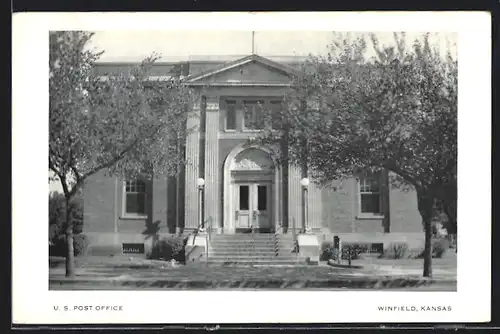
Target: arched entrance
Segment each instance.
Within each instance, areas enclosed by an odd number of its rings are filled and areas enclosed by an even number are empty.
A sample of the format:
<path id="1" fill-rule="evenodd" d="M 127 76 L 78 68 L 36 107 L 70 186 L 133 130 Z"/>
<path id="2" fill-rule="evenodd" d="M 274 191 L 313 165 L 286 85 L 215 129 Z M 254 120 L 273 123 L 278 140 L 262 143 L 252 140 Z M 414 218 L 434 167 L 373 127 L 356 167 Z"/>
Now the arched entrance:
<path id="1" fill-rule="evenodd" d="M 278 170 L 270 152 L 262 147 L 250 147 L 238 146 L 227 157 L 224 167 L 224 229 L 229 232 L 242 232 L 251 230 L 262 232 L 275 232 L 276 223 L 279 219 L 279 175 Z"/>

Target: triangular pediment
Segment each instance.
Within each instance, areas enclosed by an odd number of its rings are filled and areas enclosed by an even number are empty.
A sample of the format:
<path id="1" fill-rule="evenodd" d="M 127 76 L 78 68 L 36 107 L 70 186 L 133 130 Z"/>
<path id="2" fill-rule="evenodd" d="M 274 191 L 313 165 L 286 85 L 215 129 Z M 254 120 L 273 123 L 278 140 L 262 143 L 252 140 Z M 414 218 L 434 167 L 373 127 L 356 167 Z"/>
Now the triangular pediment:
<path id="1" fill-rule="evenodd" d="M 218 84 L 223 85 L 288 85 L 295 70 L 287 66 L 256 55 L 252 55 L 223 65 L 223 66 L 205 71 L 186 78 L 187 85 L 214 85 Z"/>

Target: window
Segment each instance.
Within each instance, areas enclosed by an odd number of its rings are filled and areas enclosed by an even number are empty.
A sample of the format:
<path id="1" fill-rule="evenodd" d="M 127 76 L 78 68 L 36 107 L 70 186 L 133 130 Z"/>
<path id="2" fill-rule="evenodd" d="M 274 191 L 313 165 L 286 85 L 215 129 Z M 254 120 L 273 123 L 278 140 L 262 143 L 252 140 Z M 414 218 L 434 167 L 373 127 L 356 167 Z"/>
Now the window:
<path id="1" fill-rule="evenodd" d="M 263 107 L 263 101 L 244 101 L 244 120 L 243 124 L 245 129 L 254 130 L 260 130 L 264 128 L 265 121 Z"/>
<path id="2" fill-rule="evenodd" d="M 366 177 L 360 179 L 359 183 L 360 201 L 360 214 L 370 215 L 381 215 L 381 202 L 380 183 L 378 179 L 373 177 Z"/>
<path id="3" fill-rule="evenodd" d="M 131 181 L 125 181 L 125 215 L 140 216 L 146 216 L 146 185 L 144 181 L 138 180 Z"/>
<path id="4" fill-rule="evenodd" d="M 235 130 L 236 128 L 236 102 L 234 101 L 227 101 L 226 104 L 226 130 Z"/>
<path id="5" fill-rule="evenodd" d="M 259 185 L 258 188 L 257 197 L 258 195 L 258 210 L 262 210 L 263 211 L 267 210 L 267 186 L 263 185 Z"/>
<path id="6" fill-rule="evenodd" d="M 239 189 L 240 190 L 239 199 L 239 209 L 242 210 L 249 210 L 249 186 L 247 185 L 241 185 Z"/>
<path id="7" fill-rule="evenodd" d="M 271 128 L 274 129 L 280 129 L 282 124 L 281 117 L 282 108 L 283 106 L 281 101 L 272 101 L 270 102 L 271 122 Z"/>

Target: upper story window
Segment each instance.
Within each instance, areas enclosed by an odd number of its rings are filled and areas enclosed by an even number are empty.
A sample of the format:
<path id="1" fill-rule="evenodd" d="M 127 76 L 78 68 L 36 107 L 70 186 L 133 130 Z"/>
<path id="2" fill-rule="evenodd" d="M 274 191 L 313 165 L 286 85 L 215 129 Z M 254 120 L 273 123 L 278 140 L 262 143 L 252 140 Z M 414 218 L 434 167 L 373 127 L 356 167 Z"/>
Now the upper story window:
<path id="1" fill-rule="evenodd" d="M 135 216 L 146 216 L 146 185 L 144 181 L 140 180 L 130 180 L 125 182 L 124 215 Z"/>
<path id="2" fill-rule="evenodd" d="M 381 203 L 381 199 L 380 184 L 379 178 L 372 176 L 370 177 L 364 177 L 360 178 L 359 183 L 360 205 L 360 214 L 377 215 L 382 215 Z"/>
<path id="3" fill-rule="evenodd" d="M 269 108 L 271 113 L 270 117 L 271 121 L 271 128 L 274 129 L 280 129 L 282 124 L 281 116 L 281 112 L 283 107 L 283 105 L 282 101 L 278 100 L 273 100 L 275 101 L 270 101 L 270 108 Z"/>
<path id="4" fill-rule="evenodd" d="M 228 130 L 236 130 L 236 101 L 232 100 L 230 101 L 226 101 L 226 110 L 225 129 Z"/>
<path id="5" fill-rule="evenodd" d="M 244 129 L 253 130 L 260 130 L 264 129 L 265 124 L 264 109 L 264 101 L 243 101 L 243 110 L 244 114 L 243 125 Z"/>
<path id="6" fill-rule="evenodd" d="M 221 114 L 221 126 L 223 126 L 223 131 L 232 132 L 252 132 L 271 128 L 276 130 L 281 129 L 282 116 L 282 112 L 284 105 L 282 100 L 278 98 L 257 98 L 253 99 L 237 98 L 230 98 L 220 103 L 225 112 Z"/>

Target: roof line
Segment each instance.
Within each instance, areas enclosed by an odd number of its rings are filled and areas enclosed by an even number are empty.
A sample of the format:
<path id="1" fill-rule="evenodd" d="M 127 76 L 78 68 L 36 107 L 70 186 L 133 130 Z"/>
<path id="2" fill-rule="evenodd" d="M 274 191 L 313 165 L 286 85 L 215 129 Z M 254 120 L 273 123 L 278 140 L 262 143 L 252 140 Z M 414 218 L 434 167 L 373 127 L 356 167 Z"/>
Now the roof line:
<path id="1" fill-rule="evenodd" d="M 224 71 L 240 66 L 253 61 L 257 61 L 267 66 L 269 66 L 282 71 L 287 74 L 292 74 L 296 72 L 293 68 L 266 58 L 260 56 L 255 54 L 253 54 L 242 58 L 229 62 L 223 64 L 217 68 L 212 68 L 190 76 L 186 77 L 187 82 L 191 81 L 191 82 L 202 79 L 208 76 L 217 74 Z"/>

